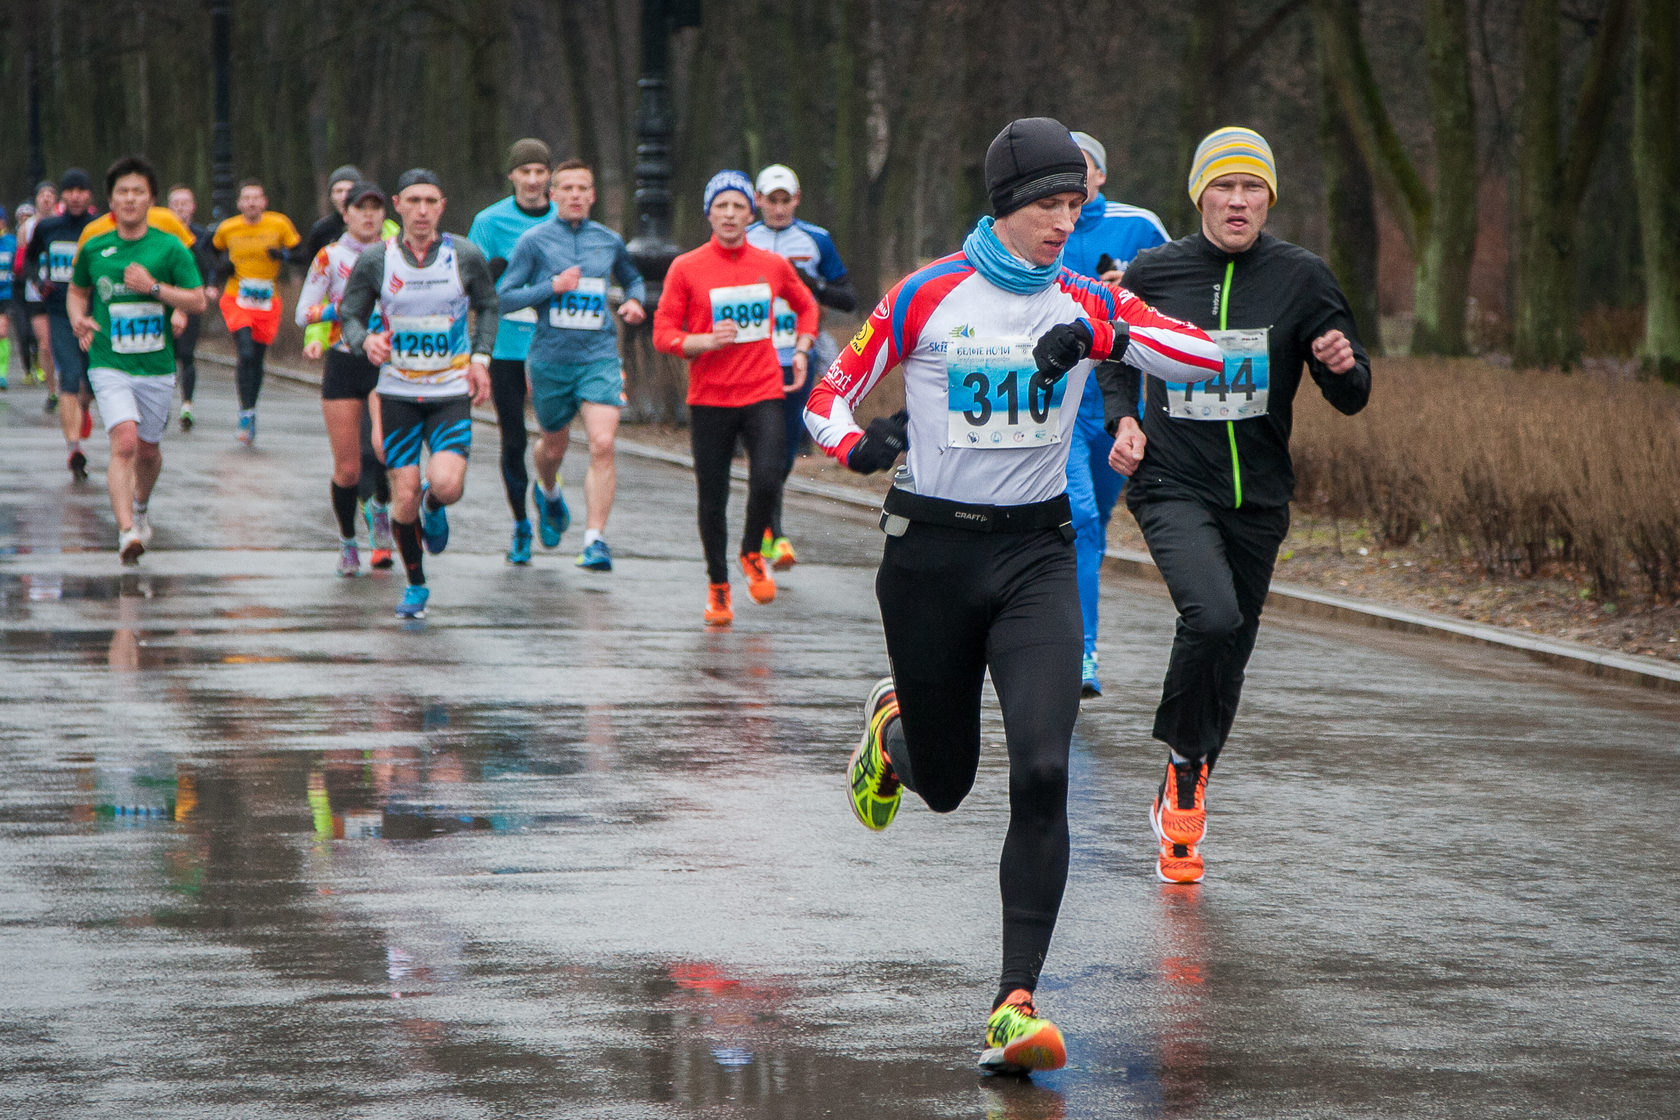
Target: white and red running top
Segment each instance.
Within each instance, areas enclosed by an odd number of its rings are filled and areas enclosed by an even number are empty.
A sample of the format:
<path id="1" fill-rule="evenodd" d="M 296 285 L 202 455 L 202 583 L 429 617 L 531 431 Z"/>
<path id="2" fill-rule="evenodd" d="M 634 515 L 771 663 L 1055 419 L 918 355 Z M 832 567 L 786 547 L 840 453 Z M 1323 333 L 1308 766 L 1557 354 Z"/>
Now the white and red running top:
<path id="1" fill-rule="evenodd" d="M 990 283 L 961 252 L 932 263 L 900 281 L 882 300 L 810 394 L 804 420 L 817 443 L 842 464 L 863 433 L 852 417 L 854 408 L 893 367 L 902 365 L 909 418 L 907 462 L 918 494 L 967 504 L 1020 505 L 1050 500 L 1065 491 L 1069 437 L 1094 363 L 1111 357 L 1168 382 L 1194 382 L 1216 376 L 1224 369 L 1220 349 L 1202 329 L 1157 313 L 1130 292 L 1064 269 L 1041 291 L 1018 295 Z M 1052 326 L 1083 320 L 1095 339 L 1089 357 L 1075 365 L 1050 393 L 1032 387 L 1034 343 Z M 1114 353 L 1116 321 L 1125 323 L 1130 336 L 1121 354 Z"/>

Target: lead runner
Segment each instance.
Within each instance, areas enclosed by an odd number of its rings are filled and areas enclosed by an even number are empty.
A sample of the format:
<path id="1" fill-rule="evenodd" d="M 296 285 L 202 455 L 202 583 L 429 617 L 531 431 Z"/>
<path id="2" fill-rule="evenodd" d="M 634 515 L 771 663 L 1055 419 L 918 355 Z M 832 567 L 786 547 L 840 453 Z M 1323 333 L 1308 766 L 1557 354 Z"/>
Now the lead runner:
<path id="1" fill-rule="evenodd" d="M 1066 804 L 1069 746 L 1080 703 L 1082 634 L 1066 468 L 1072 428 L 1094 361 L 1118 358 L 1154 377 L 1196 382 L 1221 372 L 1220 352 L 1202 329 L 1157 314 L 1128 292 L 1076 274 L 1061 259 L 1086 195 L 1086 162 L 1065 125 L 1042 117 L 1013 121 L 990 144 L 984 166 L 994 216 L 981 219 L 961 250 L 908 276 L 890 291 L 810 396 L 805 420 L 817 442 L 840 463 L 864 474 L 888 468 L 908 444 L 908 459 L 884 501 L 885 544 L 876 587 L 892 675 L 876 684 L 866 704 L 866 729 L 849 765 L 852 811 L 871 830 L 888 827 L 907 787 L 936 812 L 954 811 L 972 787 L 979 759 L 981 690 L 988 668 L 1002 709 L 1010 770 L 1010 822 L 1001 857 L 1002 967 L 979 1065 L 988 1072 L 1020 1074 L 1066 1063 L 1060 1030 L 1036 1012 L 1033 997 L 1051 938 L 1067 875 L 1069 844 Z M 907 411 L 857 427 L 852 410 L 891 368 L 903 366 Z"/>

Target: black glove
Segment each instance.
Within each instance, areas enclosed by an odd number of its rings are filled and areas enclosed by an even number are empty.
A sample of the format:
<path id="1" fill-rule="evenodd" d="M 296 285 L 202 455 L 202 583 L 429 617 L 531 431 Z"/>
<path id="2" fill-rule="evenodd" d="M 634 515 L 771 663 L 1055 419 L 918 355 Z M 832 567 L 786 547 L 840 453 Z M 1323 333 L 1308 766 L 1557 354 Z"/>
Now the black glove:
<path id="1" fill-rule="evenodd" d="M 907 450 L 909 443 L 907 434 L 908 414 L 904 409 L 889 417 L 879 417 L 868 423 L 863 435 L 852 448 L 847 458 L 847 467 L 861 474 L 868 474 L 887 469 L 893 465 L 899 455 Z"/>
<path id="2" fill-rule="evenodd" d="M 827 286 L 826 282 L 819 276 L 813 275 L 802 268 L 796 267 L 794 271 L 798 277 L 812 293 L 814 297 L 820 298 Z"/>
<path id="3" fill-rule="evenodd" d="M 1088 325 L 1081 320 L 1070 323 L 1053 326 L 1040 337 L 1032 350 L 1037 370 L 1031 381 L 1030 389 L 1048 394 L 1069 370 L 1090 353 L 1094 338 Z"/>
<path id="4" fill-rule="evenodd" d="M 287 250 L 277 247 L 271 247 L 267 249 L 267 254 L 272 260 L 284 262 L 287 258 Z"/>

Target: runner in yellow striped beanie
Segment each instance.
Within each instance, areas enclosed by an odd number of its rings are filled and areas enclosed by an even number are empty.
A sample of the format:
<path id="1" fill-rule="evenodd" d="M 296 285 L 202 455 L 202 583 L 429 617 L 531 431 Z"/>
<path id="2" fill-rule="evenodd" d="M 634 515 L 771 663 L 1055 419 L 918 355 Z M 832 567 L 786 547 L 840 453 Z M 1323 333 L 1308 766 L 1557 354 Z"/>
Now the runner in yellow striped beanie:
<path id="1" fill-rule="evenodd" d="M 1202 193 L 1212 180 L 1228 174 L 1245 173 L 1257 176 L 1267 184 L 1271 195 L 1270 204 L 1275 205 L 1277 197 L 1277 178 L 1272 150 L 1264 138 L 1251 129 L 1233 126 L 1216 130 L 1203 139 L 1195 151 L 1188 182 L 1188 190 L 1194 204 L 1199 208 Z"/>

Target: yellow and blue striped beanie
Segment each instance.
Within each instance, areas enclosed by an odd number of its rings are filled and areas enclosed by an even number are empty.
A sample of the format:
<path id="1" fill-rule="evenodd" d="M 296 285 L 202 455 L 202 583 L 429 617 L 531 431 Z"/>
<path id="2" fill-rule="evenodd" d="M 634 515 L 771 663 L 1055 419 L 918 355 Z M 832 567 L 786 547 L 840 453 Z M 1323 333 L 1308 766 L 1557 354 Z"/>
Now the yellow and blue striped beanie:
<path id="1" fill-rule="evenodd" d="M 1233 126 L 1215 130 L 1202 140 L 1195 152 L 1188 180 L 1188 191 L 1193 202 L 1199 209 L 1201 195 L 1210 182 L 1224 175 L 1239 173 L 1253 174 L 1267 183 L 1274 206 L 1277 199 L 1277 178 L 1272 150 L 1264 138 L 1251 129 Z"/>

